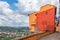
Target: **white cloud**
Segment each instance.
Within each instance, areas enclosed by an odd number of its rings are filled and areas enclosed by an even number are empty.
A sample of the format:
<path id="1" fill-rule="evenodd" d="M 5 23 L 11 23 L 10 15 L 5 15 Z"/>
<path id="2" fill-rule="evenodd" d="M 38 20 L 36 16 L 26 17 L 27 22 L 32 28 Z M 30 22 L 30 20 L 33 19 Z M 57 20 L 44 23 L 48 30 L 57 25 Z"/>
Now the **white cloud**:
<path id="1" fill-rule="evenodd" d="M 10 5 L 6 2 L 2 1 L 0 1 L 0 12 L 1 12 L 6 15 L 8 15 L 12 13 L 14 12 L 12 11 L 14 10 L 10 9 Z"/>
<path id="2" fill-rule="evenodd" d="M 5 17 L 7 16 L 0 15 L 0 19 L 8 21 L 9 20 Z"/>
<path id="3" fill-rule="evenodd" d="M 27 18 L 27 16 L 23 15 L 19 15 L 18 13 L 15 17 L 15 20 L 18 20 L 15 22 L 25 22 L 25 20 L 23 20 Z M 20 21 L 20 19 L 21 19 L 21 20 Z"/>
<path id="4" fill-rule="evenodd" d="M 0 26 L 3 25 L 3 22 L 0 18 Z"/>
<path id="5" fill-rule="evenodd" d="M 16 12 L 10 8 L 10 6 L 7 2 L 3 1 L 0 1 L 0 9 L 1 7 L 0 12 L 0 27 L 1 25 L 4 26 L 20 26 L 21 23 L 22 25 L 26 24 L 25 27 L 27 24 L 29 22 L 25 21 L 27 20 L 27 16 L 19 14 L 20 13 Z M 24 19 L 25 19 L 26 20 L 24 20 Z M 22 24 L 23 23 L 25 24 Z"/>
<path id="6" fill-rule="evenodd" d="M 9 8 L 10 5 L 6 2 L 2 1 L 0 1 L 0 8 Z"/>
<path id="7" fill-rule="evenodd" d="M 24 10 L 22 10 L 26 12 L 27 11 L 32 11 L 30 10 L 34 11 L 32 10 L 36 11 L 38 6 L 38 1 L 36 0 L 31 1 L 33 0 L 18 0 L 18 4 L 17 4 L 19 9 L 21 8 L 19 7 L 24 7 Z"/>

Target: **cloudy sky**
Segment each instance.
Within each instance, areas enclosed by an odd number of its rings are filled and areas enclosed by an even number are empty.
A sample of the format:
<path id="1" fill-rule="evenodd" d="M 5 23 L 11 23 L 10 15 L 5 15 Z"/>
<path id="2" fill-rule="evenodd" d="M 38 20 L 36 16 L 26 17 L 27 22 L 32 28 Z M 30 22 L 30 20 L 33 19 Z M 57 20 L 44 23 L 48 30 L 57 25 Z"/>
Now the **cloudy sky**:
<path id="1" fill-rule="evenodd" d="M 33 12 L 38 11 L 40 7 L 47 4 L 51 4 L 56 6 L 58 11 L 57 12 L 57 15 L 56 15 L 58 18 L 58 14 L 59 10 L 58 10 L 59 6 L 59 0 L 0 0 L 0 26 L 18 26 L 16 27 L 20 26 L 18 27 L 23 26 L 28 26 L 28 21 L 29 19 L 27 15 Z"/>

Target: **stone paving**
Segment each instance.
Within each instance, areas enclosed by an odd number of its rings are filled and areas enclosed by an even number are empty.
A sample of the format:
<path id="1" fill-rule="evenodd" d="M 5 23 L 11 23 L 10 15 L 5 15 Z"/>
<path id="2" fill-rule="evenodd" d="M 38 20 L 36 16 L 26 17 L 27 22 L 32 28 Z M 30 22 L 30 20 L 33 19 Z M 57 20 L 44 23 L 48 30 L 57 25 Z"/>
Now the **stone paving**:
<path id="1" fill-rule="evenodd" d="M 44 37 L 38 40 L 60 40 L 60 32 L 58 33 L 54 33 L 50 35 Z"/>

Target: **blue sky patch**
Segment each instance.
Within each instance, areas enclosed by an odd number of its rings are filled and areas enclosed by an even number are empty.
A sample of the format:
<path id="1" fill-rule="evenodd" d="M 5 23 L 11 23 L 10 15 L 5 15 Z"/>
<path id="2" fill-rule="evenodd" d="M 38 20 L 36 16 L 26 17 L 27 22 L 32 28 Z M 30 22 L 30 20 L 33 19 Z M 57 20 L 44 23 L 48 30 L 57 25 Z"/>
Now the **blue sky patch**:
<path id="1" fill-rule="evenodd" d="M 14 10 L 18 9 L 17 8 L 14 4 L 14 3 L 18 3 L 18 1 L 16 0 L 0 0 L 1 1 L 6 1 L 9 5 L 10 3 L 10 8 Z"/>

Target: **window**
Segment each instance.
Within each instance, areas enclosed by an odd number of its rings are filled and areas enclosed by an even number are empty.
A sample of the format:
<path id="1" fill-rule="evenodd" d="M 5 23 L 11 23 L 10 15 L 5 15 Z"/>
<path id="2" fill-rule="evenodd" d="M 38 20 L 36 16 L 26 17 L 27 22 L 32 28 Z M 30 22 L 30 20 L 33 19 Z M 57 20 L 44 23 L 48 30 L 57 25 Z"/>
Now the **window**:
<path id="1" fill-rule="evenodd" d="M 48 12 L 45 13 L 48 14 Z"/>

